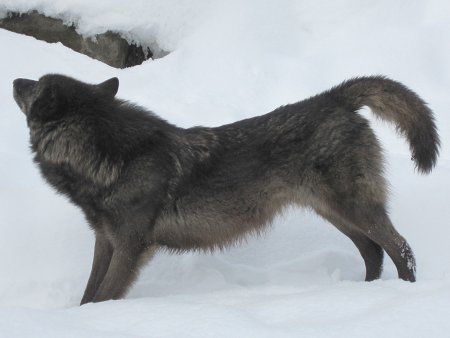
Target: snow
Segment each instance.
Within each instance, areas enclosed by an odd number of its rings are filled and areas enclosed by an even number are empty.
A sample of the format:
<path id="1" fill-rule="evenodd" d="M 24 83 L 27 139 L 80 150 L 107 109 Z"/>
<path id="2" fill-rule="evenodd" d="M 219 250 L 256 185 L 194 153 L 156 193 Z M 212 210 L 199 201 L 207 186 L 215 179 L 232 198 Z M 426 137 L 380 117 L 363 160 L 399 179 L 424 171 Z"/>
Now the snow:
<path id="1" fill-rule="evenodd" d="M 155 42 L 172 54 L 130 69 L 117 70 L 57 44 L 50 45 L 32 38 L 1 30 L 0 80 L 0 272 L 0 337 L 7 337 L 293 337 L 447 337 L 450 330 L 450 258 L 449 245 L 450 149 L 450 117 L 449 113 L 450 61 L 450 6 L 444 1 L 293 1 L 136 1 L 132 2 L 71 0 L 0 0 L 0 14 L 9 9 L 24 11 L 34 9 L 75 23 L 82 34 L 91 35 L 107 30 L 130 31 L 131 37 L 147 44 Z M 362 111 L 370 120 L 385 148 L 392 194 L 390 203 L 391 217 L 399 232 L 407 238 L 416 255 L 418 281 L 413 284 L 397 280 L 394 265 L 387 257 L 381 281 L 364 283 L 364 264 L 353 244 L 329 224 L 308 212 L 296 209 L 288 210 L 263 237 L 249 239 L 245 245 L 212 254 L 157 255 L 145 269 L 126 300 L 78 306 L 89 273 L 93 248 L 93 237 L 79 210 L 45 184 L 31 160 L 26 122 L 11 96 L 13 78 L 21 77 L 36 78 L 48 72 L 64 73 L 86 81 L 99 82 L 115 75 L 121 80 L 118 96 L 139 103 L 180 126 L 217 125 L 268 112 L 279 105 L 300 100 L 356 75 L 383 74 L 403 82 L 421 95 L 435 112 L 442 141 L 441 155 L 437 167 L 428 177 L 415 174 L 406 142 L 397 136 L 393 127 L 374 120 L 367 109 Z"/>

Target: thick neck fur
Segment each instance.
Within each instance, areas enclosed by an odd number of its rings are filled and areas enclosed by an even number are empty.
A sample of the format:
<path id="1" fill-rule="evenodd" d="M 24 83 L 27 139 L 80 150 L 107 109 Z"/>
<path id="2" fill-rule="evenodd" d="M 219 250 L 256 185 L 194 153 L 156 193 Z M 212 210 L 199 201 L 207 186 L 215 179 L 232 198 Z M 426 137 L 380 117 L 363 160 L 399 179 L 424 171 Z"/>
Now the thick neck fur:
<path id="1" fill-rule="evenodd" d="M 101 187 L 106 187 L 117 181 L 125 166 L 131 161 L 141 155 L 151 156 L 153 151 L 164 149 L 172 159 L 172 165 L 180 175 L 189 175 L 194 168 L 191 163 L 207 163 L 212 157 L 212 150 L 218 142 L 217 136 L 213 129 L 198 127 L 187 129 L 177 128 L 151 113 L 141 108 L 116 100 L 113 104 L 100 110 L 84 110 L 62 118 L 58 120 L 42 123 L 30 121 L 30 139 L 36 162 L 59 166 L 63 165 L 77 175 Z"/>
<path id="2" fill-rule="evenodd" d="M 32 148 L 36 153 L 35 160 L 40 163 L 42 162 L 53 165 L 62 165 L 71 169 L 73 172 L 94 183 L 103 186 L 107 186 L 116 181 L 121 171 L 124 161 L 118 158 L 113 160 L 105 153 L 94 152 L 93 150 L 98 147 L 95 133 L 87 124 L 80 121 L 74 121 L 66 120 L 58 123 L 49 123 L 37 130 L 31 131 L 31 138 Z"/>
<path id="3" fill-rule="evenodd" d="M 36 154 L 36 161 L 57 165 L 66 165 L 75 173 L 101 186 L 107 186 L 117 180 L 125 163 L 133 157 L 139 149 L 142 143 L 151 143 L 153 139 L 160 137 L 164 133 L 164 129 L 173 129 L 174 127 L 157 117 L 134 107 L 131 114 L 129 107 L 127 114 L 122 115 L 122 106 L 127 104 L 119 101 L 112 105 L 100 109 L 75 112 L 70 116 L 66 116 L 58 120 L 42 123 L 30 121 L 30 139 L 33 150 Z M 122 124 L 123 120 L 129 123 Z"/>

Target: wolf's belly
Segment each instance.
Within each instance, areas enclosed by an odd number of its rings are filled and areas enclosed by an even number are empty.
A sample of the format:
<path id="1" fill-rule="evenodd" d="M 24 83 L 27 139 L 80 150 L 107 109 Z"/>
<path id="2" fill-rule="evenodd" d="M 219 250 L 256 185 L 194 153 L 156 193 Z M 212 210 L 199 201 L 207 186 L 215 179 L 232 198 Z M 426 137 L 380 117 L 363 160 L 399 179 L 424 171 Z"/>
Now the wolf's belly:
<path id="1" fill-rule="evenodd" d="M 225 247 L 238 241 L 246 234 L 260 232 L 273 221 L 274 217 L 290 204 L 299 202 L 296 192 L 283 184 L 276 184 L 272 182 L 263 186 L 249 185 L 235 189 L 229 189 L 205 196 L 205 191 L 194 190 L 188 195 L 180 199 L 171 207 L 166 209 L 160 216 L 156 222 L 153 234 L 155 242 L 176 250 L 185 250 L 195 248 L 205 250 Z"/>

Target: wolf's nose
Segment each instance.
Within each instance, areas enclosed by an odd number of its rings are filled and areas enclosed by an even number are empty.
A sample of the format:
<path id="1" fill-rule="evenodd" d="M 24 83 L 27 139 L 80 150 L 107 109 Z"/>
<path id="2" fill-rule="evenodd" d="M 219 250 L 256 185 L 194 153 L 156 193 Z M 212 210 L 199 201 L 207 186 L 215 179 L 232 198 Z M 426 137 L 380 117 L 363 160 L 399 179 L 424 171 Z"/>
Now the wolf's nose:
<path id="1" fill-rule="evenodd" d="M 27 88 L 29 88 L 33 86 L 38 82 L 36 81 L 22 78 L 18 78 L 13 81 L 13 88 L 17 91 L 19 92 Z"/>
<path id="2" fill-rule="evenodd" d="M 19 84 L 21 84 L 19 83 L 25 79 L 19 78 L 15 79 L 13 82 L 13 86 L 15 86 Z"/>
<path id="3" fill-rule="evenodd" d="M 26 80 L 27 79 L 20 78 L 18 78 L 13 81 L 13 87 L 17 89 L 21 87 L 25 84 Z"/>

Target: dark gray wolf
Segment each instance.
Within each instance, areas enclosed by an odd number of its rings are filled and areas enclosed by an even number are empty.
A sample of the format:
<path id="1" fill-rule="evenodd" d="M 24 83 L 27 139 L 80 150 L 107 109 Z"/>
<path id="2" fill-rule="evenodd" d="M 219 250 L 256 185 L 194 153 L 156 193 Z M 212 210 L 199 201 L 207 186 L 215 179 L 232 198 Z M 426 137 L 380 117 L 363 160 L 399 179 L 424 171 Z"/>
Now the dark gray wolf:
<path id="1" fill-rule="evenodd" d="M 367 120 L 356 112 L 363 106 L 368 106 L 376 116 L 394 123 L 400 133 L 407 137 L 418 172 L 427 173 L 434 167 L 438 154 L 439 140 L 432 112 L 416 94 L 400 83 L 379 76 L 354 78 L 318 95 L 300 102 L 283 106 L 267 114 L 214 128 L 196 127 L 185 129 L 174 126 L 146 110 L 115 97 L 119 83 L 116 77 L 97 85 L 84 83 L 62 75 L 42 76 L 38 81 L 19 79 L 14 80 L 14 98 L 26 116 L 30 132 L 31 146 L 42 174 L 49 183 L 82 209 L 96 237 L 92 270 L 81 304 L 121 298 L 137 276 L 139 267 L 161 248 L 181 252 L 189 250 L 209 250 L 226 247 L 245 235 L 263 230 L 284 207 L 294 204 L 310 208 L 334 225 L 354 242 L 365 262 L 367 282 L 379 278 L 382 268 L 384 249 L 395 263 L 400 279 L 415 282 L 415 260 L 409 245 L 393 226 L 386 211 L 387 188 L 383 173 L 382 149 Z"/>

